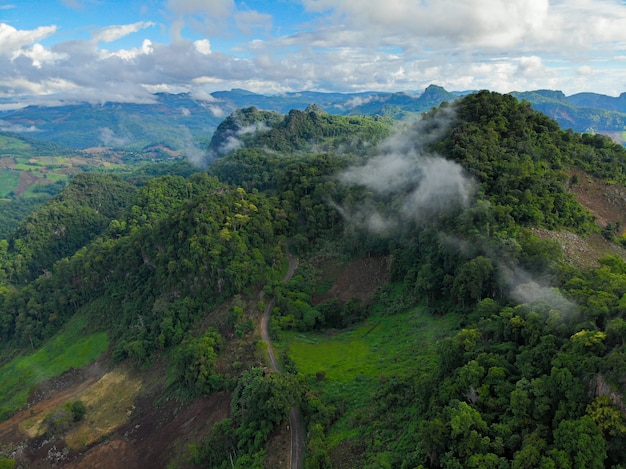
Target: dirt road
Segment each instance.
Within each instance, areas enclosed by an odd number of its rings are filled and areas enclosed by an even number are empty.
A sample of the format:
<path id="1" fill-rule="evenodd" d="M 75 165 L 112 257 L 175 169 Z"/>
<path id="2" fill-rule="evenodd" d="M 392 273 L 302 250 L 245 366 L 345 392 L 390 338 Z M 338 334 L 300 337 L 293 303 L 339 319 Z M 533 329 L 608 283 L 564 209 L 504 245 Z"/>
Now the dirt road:
<path id="1" fill-rule="evenodd" d="M 290 457 L 290 469 L 300 469 L 303 467 L 304 447 L 304 428 L 300 409 L 296 406 L 291 408 L 289 417 L 290 421 L 291 444 Z M 271 313 L 275 303 L 275 298 L 273 298 L 267 303 L 261 320 L 260 329 L 261 336 L 267 347 L 268 358 L 270 363 L 270 368 L 274 371 L 281 372 L 279 364 L 274 352 L 269 335 L 268 326 Z M 293 276 L 298 265 L 297 259 L 287 250 L 287 255 L 289 262 L 289 268 L 283 279 L 284 282 L 288 282 Z"/>

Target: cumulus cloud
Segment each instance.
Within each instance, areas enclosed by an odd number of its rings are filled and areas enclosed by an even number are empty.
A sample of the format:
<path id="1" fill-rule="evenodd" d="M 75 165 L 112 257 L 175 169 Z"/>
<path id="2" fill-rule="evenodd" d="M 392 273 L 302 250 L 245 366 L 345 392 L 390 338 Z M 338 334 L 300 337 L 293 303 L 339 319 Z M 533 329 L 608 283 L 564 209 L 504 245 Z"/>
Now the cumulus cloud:
<path id="1" fill-rule="evenodd" d="M 18 30 L 8 24 L 0 23 L 0 55 L 16 56 L 22 47 L 27 46 L 53 35 L 57 31 L 57 26 L 45 26 L 39 27 L 34 30 Z"/>
<path id="2" fill-rule="evenodd" d="M 113 57 L 117 57 L 122 59 L 126 61 L 130 61 L 136 58 L 141 55 L 151 55 L 154 51 L 152 43 L 149 39 L 145 39 L 142 44 L 141 48 L 122 49 L 111 51 L 104 49 L 100 50 L 99 54 L 101 60 L 106 59 Z"/>
<path id="3" fill-rule="evenodd" d="M 40 69 L 44 63 L 53 63 L 59 60 L 67 59 L 67 54 L 62 54 L 55 53 L 45 48 L 40 44 L 33 44 L 33 47 L 29 49 L 23 49 L 16 53 L 13 58 L 15 58 L 21 55 L 30 58 L 32 61 L 32 66 L 36 68 Z"/>
<path id="4" fill-rule="evenodd" d="M 195 49 L 200 53 L 204 55 L 208 55 L 211 53 L 211 49 L 210 42 L 208 39 L 202 39 L 204 40 L 199 40 L 194 42 Z"/>
<path id="5" fill-rule="evenodd" d="M 502 92 L 552 87 L 568 93 L 591 90 L 619 96 L 623 89 L 626 73 L 617 51 L 626 49 L 626 5 L 617 0 L 590 1 L 586 0 L 388 0 L 303 0 L 302 5 L 312 14 L 293 27 L 273 26 L 280 3 L 258 4 L 258 11 L 231 0 L 168 0 L 159 17 L 123 25 L 114 25 L 95 31 L 90 39 L 66 39 L 54 24 L 24 31 L 0 22 L 0 94 L 21 99 L 36 90 L 40 96 L 59 93 L 59 87 L 51 86 L 57 81 L 71 84 L 75 97 L 95 91 L 101 99 L 110 100 L 117 94 L 144 101 L 153 88 L 191 92 L 197 87 L 213 91 L 239 87 L 266 94 L 300 90 L 335 91 L 397 91 L 424 88 L 434 82 L 450 90 L 489 89 Z M 159 31 L 170 31 L 171 42 L 156 39 Z M 72 2 L 87 10 L 98 2 Z M 120 39 L 125 39 L 124 47 L 115 47 Z M 155 29 L 159 19 L 166 23 Z"/>

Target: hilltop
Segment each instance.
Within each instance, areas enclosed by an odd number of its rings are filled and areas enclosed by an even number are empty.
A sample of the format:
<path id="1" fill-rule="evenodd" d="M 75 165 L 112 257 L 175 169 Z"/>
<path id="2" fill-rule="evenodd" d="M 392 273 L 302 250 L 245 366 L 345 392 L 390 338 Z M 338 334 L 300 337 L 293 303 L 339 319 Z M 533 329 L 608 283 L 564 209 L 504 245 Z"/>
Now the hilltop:
<path id="1" fill-rule="evenodd" d="M 1 455 L 27 467 L 93 467 L 96 460 L 107 466 L 184 467 L 289 467 L 289 410 L 300 409 L 305 425 L 307 467 L 615 467 L 626 464 L 626 415 L 624 411 L 626 262 L 623 237 L 626 149 L 604 136 L 562 130 L 557 122 L 510 95 L 480 91 L 425 111 L 420 119 L 396 125 L 390 117 L 335 115 L 315 105 L 282 113 L 248 106 L 234 112 L 217 126 L 208 144 L 209 168 L 190 175 L 159 175 L 137 179 L 101 174 L 76 176 L 59 194 L 22 222 L 0 245 L 0 402 Z M 272 307 L 269 334 L 283 372 L 268 372 L 266 350 L 257 326 L 268 304 Z M 291 255 L 299 261 L 294 277 L 284 280 Z"/>

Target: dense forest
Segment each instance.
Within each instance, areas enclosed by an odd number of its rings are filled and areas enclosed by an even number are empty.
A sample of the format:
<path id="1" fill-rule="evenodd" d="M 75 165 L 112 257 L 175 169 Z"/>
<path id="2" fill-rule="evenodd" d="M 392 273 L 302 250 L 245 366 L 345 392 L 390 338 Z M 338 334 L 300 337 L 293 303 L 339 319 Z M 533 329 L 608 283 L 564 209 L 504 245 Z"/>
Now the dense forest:
<path id="1" fill-rule="evenodd" d="M 626 409 L 622 398 L 626 385 L 626 261 L 619 248 L 624 242 L 619 223 L 603 225 L 576 200 L 573 190 L 582 174 L 616 188 L 626 185 L 626 150 L 606 137 L 561 130 L 554 121 L 511 96 L 482 91 L 432 109 L 418 120 L 396 123 L 382 117 L 330 116 L 314 106 L 283 115 L 251 108 L 236 111 L 218 127 L 207 150 L 208 169 L 189 175 L 172 174 L 139 179 L 101 174 L 82 174 L 42 207 L 25 218 L 0 246 L 0 359 L 4 366 L 44 345 L 79 318 L 85 318 L 84 335 L 106 332 L 112 363 L 131 363 L 144 369 L 166 361 L 170 375 L 168 395 L 185 402 L 218 392 L 228 392 L 231 412 L 206 435 L 188 447 L 186 463 L 200 467 L 264 467 L 272 434 L 296 405 L 302 412 L 307 431 L 306 467 L 489 468 L 626 468 Z M 379 365 L 341 385 L 313 356 L 300 355 L 304 342 L 366 330 L 367 340 L 388 329 L 398 334 L 419 319 L 433 334 L 432 340 L 418 343 L 408 334 L 401 339 L 412 345 L 388 367 Z M 330 296 L 330 267 L 357 259 L 383 259 L 389 274 L 367 300 Z M 588 268 L 568 262 L 558 241 L 539 234 L 564 231 L 585 239 L 598 235 L 615 249 Z M 280 350 L 285 373 L 268 373 L 259 365 L 257 320 L 265 305 L 250 307 L 260 295 L 276 298 L 269 332 Z M 404 347 L 398 335 L 376 344 L 377 364 Z M 300 258 L 297 273 L 289 282 L 282 281 L 289 252 Z M 12 401 L 0 401 L 0 417 L 7 419 L 21 406 Z"/>

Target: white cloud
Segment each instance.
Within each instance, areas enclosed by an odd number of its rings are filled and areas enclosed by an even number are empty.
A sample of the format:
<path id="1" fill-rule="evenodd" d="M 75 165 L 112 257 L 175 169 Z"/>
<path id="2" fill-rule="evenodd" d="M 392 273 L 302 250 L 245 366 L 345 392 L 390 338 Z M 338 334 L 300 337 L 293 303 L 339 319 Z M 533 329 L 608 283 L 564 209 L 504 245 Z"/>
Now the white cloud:
<path id="1" fill-rule="evenodd" d="M 103 48 L 100 52 L 100 58 L 105 59 L 113 57 L 118 57 L 124 60 L 129 61 L 136 58 L 140 55 L 148 55 L 153 53 L 154 51 L 152 43 L 149 39 L 144 39 L 141 48 L 124 49 L 120 49 L 115 51 L 109 51 Z"/>
<path id="2" fill-rule="evenodd" d="M 23 47 L 29 45 L 52 35 L 56 32 L 57 28 L 56 26 L 43 26 L 33 30 L 18 30 L 8 24 L 0 23 L 0 55 L 14 56 Z"/>
<path id="3" fill-rule="evenodd" d="M 219 118 L 225 117 L 227 113 L 224 109 L 219 106 L 215 105 L 208 105 L 207 107 L 213 116 Z"/>
<path id="4" fill-rule="evenodd" d="M 541 57 L 535 56 L 529 57 L 522 57 L 519 59 L 519 63 L 517 72 L 521 75 L 525 77 L 539 77 L 545 75 L 545 68 L 542 61 Z"/>
<path id="5" fill-rule="evenodd" d="M 301 0 L 305 7 L 316 15 L 305 18 L 308 22 L 287 28 L 270 15 L 282 7 L 268 3 L 258 12 L 232 0 L 169 0 L 161 14 L 166 23 L 160 31 L 170 31 L 171 42 L 158 37 L 157 20 L 144 11 L 143 21 L 106 27 L 94 32 L 91 40 L 69 39 L 71 32 L 64 28 L 62 36 L 55 24 L 25 31 L 0 22 L 0 96 L 20 98 L 34 92 L 50 103 L 50 95 L 64 93 L 63 99 L 77 99 L 92 93 L 100 99 L 149 100 L 153 91 L 209 93 L 220 89 L 243 88 L 265 94 L 311 89 L 321 91 L 393 91 L 422 89 L 434 82 L 450 90 L 490 89 L 501 92 L 542 88 L 562 89 L 566 94 L 589 90 L 617 95 L 625 90 L 626 4 L 617 0 L 390 0 Z M 98 2 L 72 2 L 87 9 Z M 115 41 L 126 38 L 124 47 L 116 47 Z M 129 42 L 139 33 L 144 34 L 136 43 Z M 225 112 L 216 104 L 215 113 Z"/>
<path id="6" fill-rule="evenodd" d="M 117 25 L 109 26 L 100 30 L 93 35 L 92 40 L 95 42 L 105 42 L 109 43 L 120 39 L 124 37 L 155 25 L 151 22 L 136 22 L 136 23 L 124 25 Z"/>
<path id="7" fill-rule="evenodd" d="M 125 145 L 130 141 L 128 137 L 117 136 L 113 130 L 108 127 L 100 128 L 100 139 L 104 147 L 121 147 Z"/>
<path id="8" fill-rule="evenodd" d="M 33 125 L 25 126 L 4 121 L 0 119 L 0 131 L 6 132 L 21 133 L 28 133 L 37 132 L 39 129 Z M 5 109 L 0 104 L 0 110 L 9 110 L 14 109 L 9 107 Z"/>
<path id="9" fill-rule="evenodd" d="M 196 50 L 200 53 L 204 55 L 208 55 L 211 54 L 211 48 L 210 41 L 207 39 L 201 39 L 203 40 L 198 40 L 194 42 L 194 46 Z"/>
<path id="10" fill-rule="evenodd" d="M 67 55 L 62 53 L 58 54 L 53 52 L 48 49 L 45 49 L 42 45 L 37 43 L 33 45 L 32 49 L 23 49 L 16 53 L 13 58 L 15 58 L 21 55 L 28 57 L 32 60 L 32 65 L 37 68 L 41 68 L 43 63 L 52 63 L 58 60 L 66 59 Z"/>

